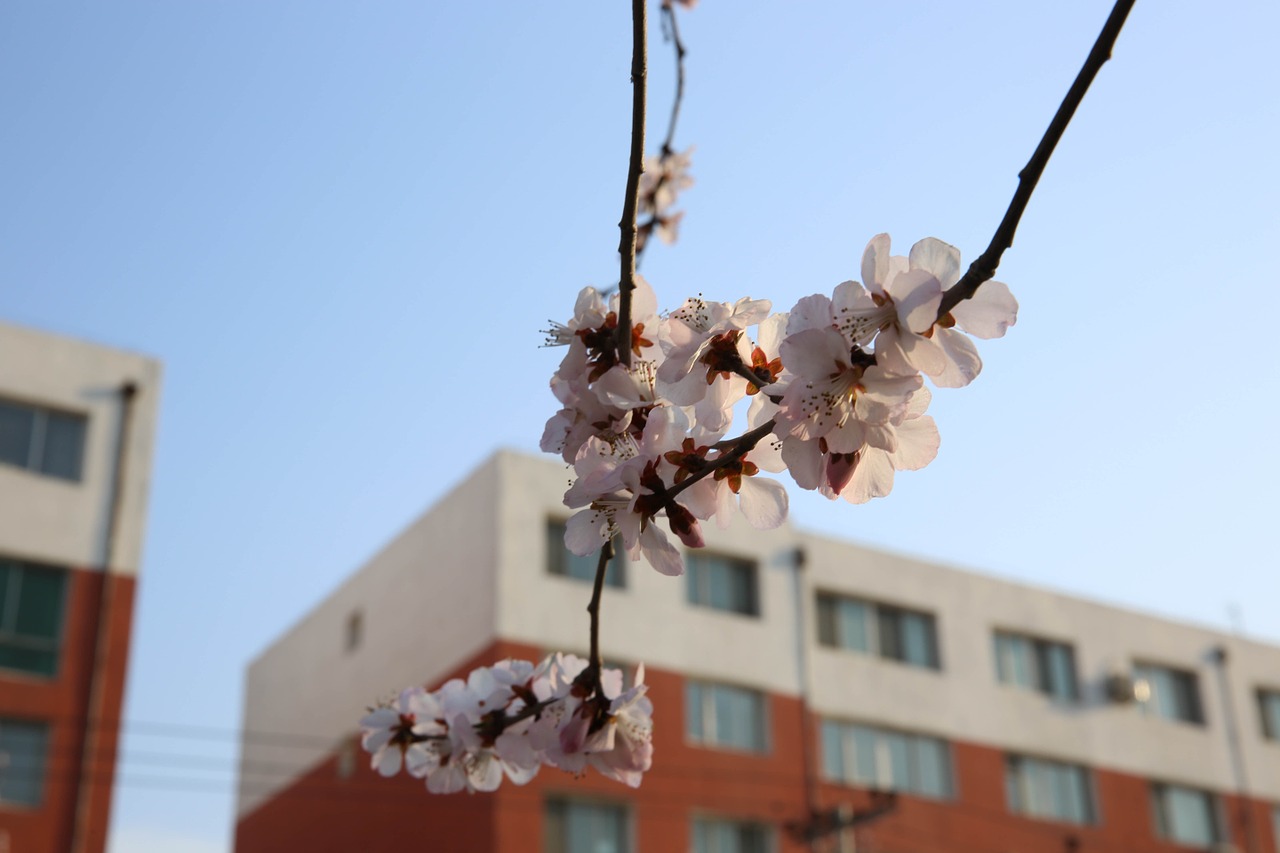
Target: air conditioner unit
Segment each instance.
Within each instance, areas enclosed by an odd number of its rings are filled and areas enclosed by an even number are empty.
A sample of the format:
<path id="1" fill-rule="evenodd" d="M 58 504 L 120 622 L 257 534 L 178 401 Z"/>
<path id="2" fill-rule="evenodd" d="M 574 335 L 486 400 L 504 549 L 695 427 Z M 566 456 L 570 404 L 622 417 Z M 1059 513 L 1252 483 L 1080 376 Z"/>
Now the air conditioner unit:
<path id="1" fill-rule="evenodd" d="M 1106 678 L 1104 686 L 1107 698 L 1112 702 L 1118 704 L 1126 704 L 1137 701 L 1144 701 L 1149 695 L 1149 687 L 1145 681 L 1136 680 L 1127 673 L 1113 673 Z"/>

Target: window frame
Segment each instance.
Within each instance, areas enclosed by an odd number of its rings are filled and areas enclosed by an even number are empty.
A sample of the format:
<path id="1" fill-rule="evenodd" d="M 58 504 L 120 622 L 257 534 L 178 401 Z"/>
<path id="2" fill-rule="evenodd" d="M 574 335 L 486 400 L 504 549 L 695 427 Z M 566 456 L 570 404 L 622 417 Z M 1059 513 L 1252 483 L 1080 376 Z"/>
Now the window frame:
<path id="1" fill-rule="evenodd" d="M 561 792 L 550 792 L 543 801 L 542 814 L 543 818 L 542 849 L 545 853 L 569 853 L 568 842 L 568 813 L 570 809 L 605 809 L 617 812 L 620 818 L 620 825 L 618 837 L 622 842 L 622 848 L 618 853 L 633 853 L 636 849 L 635 829 L 631 806 L 628 802 L 588 796 L 584 797 Z M 554 818 L 552 813 L 556 810 L 563 810 L 564 816 L 560 818 L 563 844 L 553 845 Z"/>
<path id="2" fill-rule="evenodd" d="M 0 767 L 0 811 L 33 811 L 41 808 L 46 800 L 46 789 L 48 781 L 52 735 L 52 728 L 48 721 L 28 718 L 0 716 L 0 743 L 3 743 L 5 727 L 22 727 L 39 731 L 41 760 L 39 764 L 38 773 L 34 786 L 36 797 L 31 801 L 3 798 L 3 779 L 4 767 Z M 8 756 L 8 752 L 0 751 L 0 755 Z"/>
<path id="3" fill-rule="evenodd" d="M 598 563 L 598 556 L 580 557 L 571 553 L 563 543 L 568 521 L 555 518 L 548 518 L 545 523 L 544 569 L 547 575 L 577 582 L 590 584 L 594 582 L 595 568 Z M 614 555 L 605 574 L 604 587 L 620 590 L 627 589 L 627 565 L 629 561 L 625 552 L 619 549 Z M 572 572 L 571 567 L 574 560 L 589 560 L 591 564 L 589 572 L 580 575 Z"/>
<path id="4" fill-rule="evenodd" d="M 22 470 L 41 476 L 73 483 L 83 483 L 89 436 L 89 414 L 7 397 L 0 397 L 0 409 L 7 407 L 22 411 L 30 416 L 30 431 L 25 461 L 21 463 L 0 455 L 0 466 Z M 49 436 L 49 424 L 51 416 L 75 425 L 79 429 L 73 474 L 49 470 L 50 466 L 45 454 Z"/>
<path id="5" fill-rule="evenodd" d="M 1005 753 L 1005 775 L 1006 805 L 1011 814 L 1034 820 L 1067 824 L 1074 826 L 1096 826 L 1101 823 L 1095 783 L 1092 769 L 1087 766 L 1073 762 L 1020 753 Z M 1061 804 L 1055 800 L 1053 813 L 1037 812 L 1031 805 L 1032 797 L 1028 796 L 1027 789 L 1036 780 L 1027 775 L 1022 775 L 1022 768 L 1038 771 L 1062 772 L 1067 770 L 1076 775 L 1082 787 L 1077 793 L 1084 810 L 1083 820 L 1078 820 L 1066 815 L 1058 808 Z M 1018 802 L 1015 803 L 1013 795 L 1016 781 L 1018 789 Z M 1019 767 L 1019 772 L 1015 774 L 1015 766 Z"/>
<path id="6" fill-rule="evenodd" d="M 1262 737 L 1265 741 L 1280 742 L 1280 689 L 1263 686 L 1258 686 L 1255 691 L 1256 703 L 1260 718 L 1260 729 Z M 1269 711 L 1269 706 L 1274 705 L 1274 710 Z M 1280 841 L 1280 833 L 1276 837 Z"/>
<path id="7" fill-rule="evenodd" d="M 994 659 L 997 682 L 1003 685 L 1032 692 L 1037 692 L 1056 702 L 1075 704 L 1081 701 L 1080 679 L 1074 643 L 1051 639 L 1015 630 L 996 627 L 992 629 Z M 1025 644 L 1028 664 L 1029 685 L 1017 680 L 1013 673 L 1006 671 L 1005 658 L 1002 652 L 1002 641 Z M 1065 653 L 1067 659 L 1069 682 L 1064 693 L 1055 689 L 1054 667 L 1050 657 L 1055 649 Z"/>
<path id="8" fill-rule="evenodd" d="M 751 618 L 762 618 L 762 597 L 760 593 L 760 568 L 756 560 L 716 551 L 698 550 L 685 553 L 686 602 L 695 607 Z M 730 574 L 739 570 L 746 579 L 746 609 L 722 606 L 714 603 L 713 572 L 717 569 L 727 570 Z M 722 561 L 719 565 L 712 561 Z"/>
<path id="9" fill-rule="evenodd" d="M 949 802 L 957 799 L 956 767 L 952 743 L 948 739 L 927 732 L 910 730 L 863 721 L 822 716 L 818 730 L 819 773 L 822 779 L 831 783 L 874 790 L 889 790 L 938 802 Z M 884 786 L 880 783 L 886 771 L 893 777 L 894 763 L 890 748 L 881 749 L 881 739 L 901 738 L 905 749 L 907 778 L 905 784 Z M 936 748 L 944 766 L 937 780 L 940 784 L 941 791 L 932 790 L 926 782 L 921 746 L 926 743 L 932 748 Z M 872 750 L 873 778 L 866 778 L 859 770 L 857 743 L 860 731 L 874 738 Z M 833 733 L 838 740 L 841 766 L 838 773 L 829 765 L 827 748 L 829 733 Z M 887 758 L 888 766 L 880 766 Z"/>
<path id="10" fill-rule="evenodd" d="M 1199 839 L 1178 838 L 1171 832 L 1172 826 L 1169 820 L 1168 805 L 1163 796 L 1171 792 L 1178 792 L 1194 794 L 1203 799 L 1207 807 L 1206 811 L 1209 821 L 1210 838 L 1206 844 L 1212 846 L 1229 840 L 1225 831 L 1227 824 L 1224 820 L 1221 798 L 1211 791 L 1178 783 L 1151 781 L 1149 785 L 1149 800 L 1155 837 L 1169 843 L 1191 847 L 1201 847 L 1206 845 Z"/>
<path id="11" fill-rule="evenodd" d="M 1206 727 L 1207 723 L 1204 701 L 1202 696 L 1199 673 L 1194 670 L 1146 660 L 1134 660 L 1133 665 L 1133 677 L 1136 682 L 1141 681 L 1147 684 L 1151 692 L 1147 700 L 1139 702 L 1139 711 L 1144 716 L 1179 723 Z M 1155 673 L 1160 672 L 1172 677 L 1175 685 L 1175 695 L 1159 701 L 1157 687 L 1160 682 L 1147 676 L 1145 672 Z M 1188 699 L 1185 716 L 1175 707 L 1172 713 L 1167 713 L 1166 701 L 1178 703 L 1181 699 Z M 1180 698 L 1177 693 L 1180 688 L 1184 691 Z"/>
<path id="12" fill-rule="evenodd" d="M 6 587 L 0 599 L 0 650 L 7 649 L 32 650 L 49 654 L 52 664 L 48 671 L 7 665 L 0 661 L 0 677 L 9 677 L 15 674 L 27 678 L 50 680 L 57 678 L 62 665 L 62 649 L 65 637 L 70 578 L 66 569 L 0 555 L 0 567 L 5 570 L 0 580 Z M 58 578 L 57 602 L 54 606 L 56 625 L 53 636 L 49 638 L 20 633 L 17 628 L 22 598 L 22 579 L 28 572 L 47 573 Z"/>
<path id="13" fill-rule="evenodd" d="M 771 712 L 769 697 L 765 691 L 726 682 L 686 677 L 684 686 L 685 718 L 684 732 L 686 743 L 701 747 L 753 755 L 766 755 L 772 753 Z M 757 710 L 754 743 L 749 745 L 722 740 L 716 729 L 716 707 L 714 693 L 718 691 L 733 691 L 751 698 Z M 695 691 L 697 691 L 697 732 L 692 731 Z"/>
<path id="14" fill-rule="evenodd" d="M 943 670 L 937 614 L 916 608 L 825 590 L 815 590 L 817 642 L 820 647 L 868 655 L 919 669 L 938 672 Z M 863 624 L 864 635 L 862 644 L 854 644 L 844 637 L 840 607 L 864 607 Z M 910 639 L 907 627 L 913 619 L 925 626 L 925 640 L 927 644 L 924 663 L 914 659 L 909 655 Z"/>
<path id="15" fill-rule="evenodd" d="M 741 853 L 741 851 L 723 851 L 717 848 L 704 850 L 698 846 L 699 826 L 729 826 L 741 830 L 753 831 L 758 829 L 762 836 L 762 853 L 774 853 L 777 849 L 776 827 L 772 824 L 758 819 L 736 817 L 716 813 L 696 812 L 690 816 L 689 826 L 690 830 L 689 850 L 693 853 Z"/>

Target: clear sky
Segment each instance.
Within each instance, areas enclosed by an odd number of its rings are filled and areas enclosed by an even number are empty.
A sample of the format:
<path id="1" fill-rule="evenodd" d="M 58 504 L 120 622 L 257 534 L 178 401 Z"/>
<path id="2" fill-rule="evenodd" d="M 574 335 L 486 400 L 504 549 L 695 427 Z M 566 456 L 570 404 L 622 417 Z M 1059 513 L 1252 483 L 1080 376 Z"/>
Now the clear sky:
<path id="1" fill-rule="evenodd" d="M 613 283 L 630 116 L 628 3 L 119 2 L 108 4 L 3 3 L 0 20 L 0 317 L 152 354 L 165 362 L 160 431 L 126 712 L 130 728 L 114 812 L 115 853 L 213 853 L 230 845 L 235 745 L 245 663 L 498 446 L 533 450 L 555 404 L 545 387 L 560 353 L 537 348 L 546 318 L 567 319 L 579 287 Z M 973 387 L 934 395 L 943 450 L 929 469 L 899 477 L 893 496 L 860 509 L 792 491 L 794 524 L 1225 630 L 1234 603 L 1246 633 L 1280 643 L 1280 575 L 1275 571 L 1277 356 L 1268 335 L 1280 309 L 1276 256 L 1280 243 L 1280 68 L 1273 53 L 1280 3 L 1141 0 L 1048 170 L 999 273 L 1022 302 L 1019 323 L 1004 340 L 982 343 L 986 369 Z M 856 275 L 866 239 L 888 230 L 900 251 L 927 235 L 959 245 L 967 262 L 985 247 L 1025 162 L 1110 9 L 1107 2 L 704 3 L 682 17 L 690 80 L 677 146 L 697 145 L 681 243 L 649 251 L 643 270 L 668 308 L 699 291 L 712 298 L 770 297 L 780 309 Z M 651 143 L 664 131 L 672 81 L 670 55 L 653 32 Z M 157 722 L 206 728 L 166 735 Z"/>

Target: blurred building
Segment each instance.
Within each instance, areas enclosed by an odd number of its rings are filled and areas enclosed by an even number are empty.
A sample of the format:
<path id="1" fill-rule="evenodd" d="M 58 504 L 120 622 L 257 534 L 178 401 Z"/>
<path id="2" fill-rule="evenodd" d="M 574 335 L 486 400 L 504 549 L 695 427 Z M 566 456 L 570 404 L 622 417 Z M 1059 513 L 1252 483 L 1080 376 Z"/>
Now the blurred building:
<path id="1" fill-rule="evenodd" d="M 160 376 L 159 363 L 136 354 L 0 323 L 0 852 L 9 853 L 98 853 L 104 849 L 112 794 L 118 728 L 146 506 Z"/>
<path id="2" fill-rule="evenodd" d="M 656 725 L 654 768 L 635 792 L 591 774 L 580 780 L 548 767 L 526 788 L 505 783 L 496 794 L 430 797 L 417 779 L 375 777 L 357 743 L 356 722 L 368 706 L 408 684 L 434 685 L 506 656 L 536 660 L 550 650 L 586 652 L 591 562 L 568 557 L 562 546 L 566 469 L 558 464 L 503 452 L 484 464 L 252 663 L 247 674 L 236 840 L 238 852 L 412 850 L 572 853 L 786 853 L 811 850 L 904 853 L 1230 850 L 1275 853 L 1280 785 L 1280 648 L 1072 597 L 796 531 L 704 528 L 708 548 L 689 555 L 686 578 L 666 578 L 637 563 L 616 567 L 603 596 L 602 645 L 607 662 L 646 662 Z"/>

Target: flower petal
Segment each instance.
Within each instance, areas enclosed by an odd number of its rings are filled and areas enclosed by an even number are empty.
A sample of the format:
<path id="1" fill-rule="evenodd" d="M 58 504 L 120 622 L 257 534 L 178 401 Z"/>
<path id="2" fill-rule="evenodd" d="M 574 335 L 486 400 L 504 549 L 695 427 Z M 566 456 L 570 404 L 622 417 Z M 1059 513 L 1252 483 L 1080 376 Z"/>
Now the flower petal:
<path id="1" fill-rule="evenodd" d="M 912 270 L 926 270 L 940 281 L 943 289 L 949 288 L 960 279 L 960 253 L 957 248 L 935 238 L 929 237 L 921 240 L 914 244 L 909 253 L 910 266 Z"/>
<path id="2" fill-rule="evenodd" d="M 981 339 L 990 339 L 1002 337 L 1008 328 L 1017 322 L 1018 302 L 1005 283 L 991 280 L 983 283 L 972 297 L 959 303 L 951 312 L 958 325 L 965 331 Z"/>
<path id="3" fill-rule="evenodd" d="M 744 477 L 739 491 L 740 507 L 745 518 L 753 528 L 765 530 L 779 527 L 785 519 L 788 511 L 788 494 L 780 482 L 768 478 Z"/>

